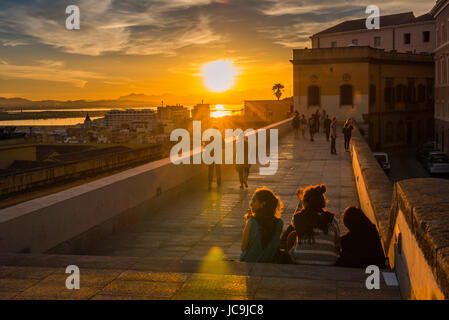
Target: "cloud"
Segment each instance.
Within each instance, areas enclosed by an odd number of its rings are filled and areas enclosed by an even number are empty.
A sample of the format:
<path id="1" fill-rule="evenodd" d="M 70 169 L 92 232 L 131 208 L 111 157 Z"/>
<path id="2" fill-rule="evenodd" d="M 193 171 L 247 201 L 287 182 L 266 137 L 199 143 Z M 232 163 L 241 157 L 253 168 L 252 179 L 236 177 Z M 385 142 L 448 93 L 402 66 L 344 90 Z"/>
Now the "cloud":
<path id="1" fill-rule="evenodd" d="M 272 23 L 258 29 L 258 31 L 264 34 L 275 43 L 284 47 L 290 48 L 311 47 L 310 36 L 318 32 L 345 21 L 367 17 L 365 11 L 366 7 L 372 3 L 368 0 L 366 3 L 349 0 L 336 2 L 333 0 L 325 0 L 318 2 L 314 0 L 268 0 L 258 8 L 261 13 L 273 20 Z M 425 13 L 431 9 L 433 5 L 425 2 L 415 3 L 411 8 L 409 0 L 399 0 L 395 1 L 385 0 L 379 0 L 375 3 L 380 9 L 380 14 L 385 15 L 404 12 L 414 11 L 415 17 Z"/>
<path id="2" fill-rule="evenodd" d="M 30 43 L 26 41 L 20 40 L 3 40 L 2 43 L 3 46 L 7 47 L 11 47 L 22 46 L 29 45 Z"/>
<path id="3" fill-rule="evenodd" d="M 370 1 L 363 1 L 345 0 L 337 2 L 333 0 L 323 0 L 318 2 L 315 0 L 268 0 L 259 7 L 260 11 L 266 15 L 280 16 L 285 15 L 298 15 L 309 14 L 318 15 L 335 13 L 340 14 L 340 18 L 342 18 L 346 8 L 357 8 L 361 11 L 358 17 L 363 17 L 365 13 L 365 8 L 369 5 L 376 4 L 380 9 L 382 15 L 403 12 L 414 11 L 418 15 L 426 13 L 433 7 L 434 3 L 424 2 L 426 1 L 414 2 L 412 7 L 409 0 L 398 0 L 394 1 L 388 0 L 377 0 L 375 4 Z"/>
<path id="4" fill-rule="evenodd" d="M 0 25 L 7 24 L 14 29 L 16 33 L 25 36 L 32 37 L 41 43 L 58 48 L 67 53 L 96 56 L 111 52 L 118 52 L 126 54 L 175 54 L 177 50 L 187 46 L 208 44 L 223 39 L 211 29 L 209 18 L 204 14 L 190 14 L 184 17 L 180 17 L 176 10 L 185 9 L 196 6 L 207 5 L 214 1 L 208 0 L 188 0 L 152 1 L 146 4 L 139 1 L 130 1 L 122 2 L 110 0 L 81 0 L 78 5 L 80 9 L 81 23 L 81 29 L 68 31 L 65 27 L 65 15 L 56 15 L 60 8 L 49 8 L 48 12 L 33 6 L 9 8 L 0 13 Z M 4 44 L 12 46 L 24 42 L 4 40 Z"/>
<path id="5" fill-rule="evenodd" d="M 175 29 L 152 33 L 148 33 L 130 41 L 129 45 L 125 50 L 127 54 L 139 54 L 143 55 L 160 54 L 175 55 L 177 50 L 192 45 L 205 45 L 220 41 L 225 41 L 225 37 L 217 34 L 210 27 L 210 18 L 206 16 L 200 16 L 198 21 L 190 22 L 186 22 L 183 30 Z"/>
<path id="6" fill-rule="evenodd" d="M 5 78 L 21 79 L 45 81 L 51 81 L 69 83 L 77 87 L 83 88 L 88 80 L 92 80 L 94 79 L 99 80 L 106 79 L 106 77 L 92 72 L 75 70 L 64 68 L 64 64 L 60 61 L 42 60 L 36 65 L 17 65 L 5 63 L 1 63 L 3 60 L 0 59 L 0 73 Z"/>

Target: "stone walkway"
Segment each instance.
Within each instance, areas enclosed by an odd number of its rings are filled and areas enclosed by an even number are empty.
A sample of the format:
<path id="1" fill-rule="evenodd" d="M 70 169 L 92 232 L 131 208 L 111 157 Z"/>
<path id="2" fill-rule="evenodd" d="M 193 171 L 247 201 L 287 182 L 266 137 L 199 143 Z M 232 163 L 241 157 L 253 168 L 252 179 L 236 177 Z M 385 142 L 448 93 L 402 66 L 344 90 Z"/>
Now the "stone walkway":
<path id="1" fill-rule="evenodd" d="M 285 229 L 297 204 L 296 188 L 321 183 L 327 184 L 328 209 L 339 216 L 346 206 L 358 204 L 349 155 L 344 151 L 342 138 L 337 141 L 337 155 L 330 155 L 330 147 L 323 134 L 319 134 L 313 143 L 304 138 L 297 139 L 291 134 L 281 139 L 279 147 L 279 168 L 277 174 L 272 176 L 259 176 L 257 168 L 252 168 L 249 181 L 249 190 L 239 190 L 238 174 L 234 169 L 223 171 L 223 186 L 221 190 L 207 191 L 207 185 L 198 184 L 182 197 L 157 212 L 150 212 L 138 223 L 112 235 L 100 239 L 93 245 L 73 255 L 52 255 L 0 254 L 0 299 L 226 299 L 400 299 L 398 287 L 387 287 L 382 278 L 380 290 L 369 290 L 365 288 L 366 273 L 360 269 L 298 265 L 256 264 L 238 262 L 242 232 L 244 224 L 243 215 L 249 205 L 250 198 L 257 187 L 266 186 L 274 190 L 284 202 L 283 220 Z M 65 266 L 76 264 L 81 269 L 81 290 L 69 290 L 65 288 Z"/>
<path id="2" fill-rule="evenodd" d="M 214 247 L 214 256 L 220 251 L 228 258 L 238 260 L 241 252 L 240 246 L 244 222 L 243 215 L 247 209 L 254 190 L 258 187 L 267 186 L 279 195 L 284 204 L 282 219 L 286 228 L 297 205 L 296 191 L 298 187 L 324 183 L 327 187 L 328 209 L 339 216 L 346 206 L 358 204 L 349 153 L 344 151 L 343 141 L 337 140 L 338 155 L 330 155 L 330 145 L 325 140 L 324 134 L 319 134 L 313 143 L 306 139 L 295 139 L 292 133 L 279 141 L 279 164 L 277 174 L 270 176 L 260 176 L 257 168 L 253 166 L 249 178 L 249 190 L 239 189 L 238 174 L 232 167 L 223 172 L 223 185 L 220 192 L 215 189 L 208 193 L 206 184 L 194 187 L 180 199 L 155 212 L 149 212 L 145 218 L 125 230 L 99 240 L 94 245 L 76 253 L 86 255 L 131 256 L 161 258 L 177 258 L 204 259 Z"/>

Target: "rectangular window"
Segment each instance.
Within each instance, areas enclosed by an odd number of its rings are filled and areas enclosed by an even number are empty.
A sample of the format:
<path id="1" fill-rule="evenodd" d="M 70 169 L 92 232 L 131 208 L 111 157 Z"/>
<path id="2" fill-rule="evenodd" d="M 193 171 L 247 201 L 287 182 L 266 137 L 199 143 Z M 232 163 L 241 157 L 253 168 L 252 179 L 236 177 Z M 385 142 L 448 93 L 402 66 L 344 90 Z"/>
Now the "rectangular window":
<path id="1" fill-rule="evenodd" d="M 446 36 L 445 31 L 445 27 L 442 23 L 441 28 L 441 44 L 443 44 L 444 43 L 446 39 L 445 38 Z"/>
<path id="2" fill-rule="evenodd" d="M 404 44 L 410 44 L 411 38 L 411 37 L 410 33 L 405 33 L 404 36 Z"/>
<path id="3" fill-rule="evenodd" d="M 424 31 L 423 34 L 423 42 L 430 42 L 430 31 Z"/>
<path id="4" fill-rule="evenodd" d="M 352 42 L 353 45 L 358 45 L 358 39 L 353 39 Z"/>
<path id="5" fill-rule="evenodd" d="M 331 42 L 331 47 L 333 48 L 337 47 L 337 42 L 333 41 L 335 42 Z"/>
<path id="6" fill-rule="evenodd" d="M 381 37 L 376 36 L 375 38 L 374 36 L 374 47 L 380 47 L 381 43 Z"/>
<path id="7" fill-rule="evenodd" d="M 439 36 L 440 32 L 438 28 L 436 28 L 436 37 L 435 42 L 436 40 L 436 46 L 439 46 L 439 41 L 440 37 Z"/>
<path id="8" fill-rule="evenodd" d="M 394 94 L 394 79 L 392 78 L 386 78 L 385 81 L 384 96 L 384 100 L 387 110 L 394 110 L 394 103 L 395 99 Z"/>

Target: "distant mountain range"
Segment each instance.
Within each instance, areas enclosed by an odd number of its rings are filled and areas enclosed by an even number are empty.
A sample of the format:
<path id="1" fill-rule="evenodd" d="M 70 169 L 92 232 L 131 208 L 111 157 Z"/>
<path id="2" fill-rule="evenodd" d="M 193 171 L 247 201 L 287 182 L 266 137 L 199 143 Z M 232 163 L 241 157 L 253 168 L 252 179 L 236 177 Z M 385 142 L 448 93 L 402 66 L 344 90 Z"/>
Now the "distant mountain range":
<path id="1" fill-rule="evenodd" d="M 200 103 L 204 100 L 204 103 L 217 104 L 243 104 L 244 99 L 250 100 L 257 99 L 268 99 L 275 97 L 265 90 L 252 90 L 243 92 L 232 92 L 224 94 L 215 93 L 211 93 L 206 96 L 192 94 L 187 96 L 178 96 L 174 94 L 149 95 L 134 93 L 111 100 L 70 100 L 66 101 L 52 100 L 46 100 L 34 101 L 18 97 L 10 98 L 0 97 L 0 110 L 17 109 L 17 108 L 30 109 L 43 108 L 47 109 L 58 108 L 97 108 L 102 107 L 111 108 L 115 107 L 120 108 L 128 108 L 151 107 L 160 106 L 164 100 L 164 105 L 174 105 L 178 104 L 185 105 L 194 105 Z"/>
<path id="2" fill-rule="evenodd" d="M 152 107 L 161 105 L 161 100 L 157 101 L 148 96 L 141 94 L 129 94 L 131 95 L 120 97 L 119 99 L 111 100 L 96 100 L 92 101 L 86 100 L 70 100 L 66 101 L 52 100 L 44 100 L 36 101 L 20 98 L 8 98 L 0 97 L 0 108 L 7 110 L 13 108 L 21 108 L 25 109 L 40 108 L 44 108 L 48 109 L 55 108 L 73 108 L 108 107 Z"/>

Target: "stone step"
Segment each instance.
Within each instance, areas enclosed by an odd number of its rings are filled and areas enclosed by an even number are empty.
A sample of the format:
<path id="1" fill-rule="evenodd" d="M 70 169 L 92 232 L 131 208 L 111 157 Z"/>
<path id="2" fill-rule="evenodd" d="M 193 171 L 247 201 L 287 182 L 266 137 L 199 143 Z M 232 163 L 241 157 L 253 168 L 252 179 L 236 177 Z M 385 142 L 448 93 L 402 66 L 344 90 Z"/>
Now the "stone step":
<path id="1" fill-rule="evenodd" d="M 367 275 L 363 269 L 302 265 L 247 263 L 211 259 L 197 260 L 156 259 L 152 258 L 95 256 L 28 254 L 8 254 L 0 254 L 0 299 L 178 299 L 198 300 L 207 299 L 233 300 L 250 299 L 292 300 L 308 299 L 400 299 L 399 287 L 388 287 L 381 275 L 380 279 L 380 289 L 368 290 L 365 285 Z M 80 290 L 69 290 L 64 286 L 68 275 L 64 271 L 68 265 L 77 265 L 80 270 Z"/>

